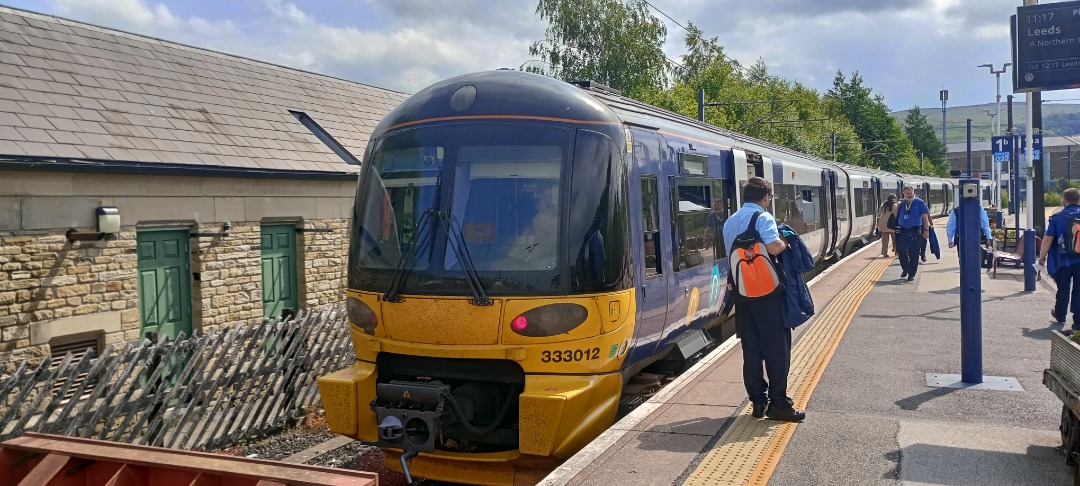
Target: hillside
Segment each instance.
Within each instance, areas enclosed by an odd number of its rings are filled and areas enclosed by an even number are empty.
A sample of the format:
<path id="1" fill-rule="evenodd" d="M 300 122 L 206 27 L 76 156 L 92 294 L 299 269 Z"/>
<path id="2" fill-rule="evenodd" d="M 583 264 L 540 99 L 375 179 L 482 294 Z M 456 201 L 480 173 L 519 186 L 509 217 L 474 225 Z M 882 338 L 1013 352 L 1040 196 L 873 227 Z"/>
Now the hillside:
<path id="1" fill-rule="evenodd" d="M 960 106 L 947 106 L 946 113 L 948 143 L 963 143 L 966 139 L 966 118 L 972 118 L 972 140 L 977 141 L 981 139 L 988 140 L 991 135 L 991 118 L 984 109 L 993 114 L 996 108 L 994 102 L 982 105 Z M 1080 114 L 1080 104 L 1050 103 L 1043 103 L 1043 116 L 1058 113 Z M 942 117 L 940 104 L 935 107 L 920 107 L 930 124 L 934 126 L 935 131 L 940 137 Z M 1026 117 L 1026 107 L 1024 102 L 1013 102 L 1013 121 L 1015 126 L 1025 125 Z M 1003 99 L 1001 104 L 1002 130 L 1007 129 L 1007 104 Z M 1045 131 L 1055 136 L 1068 135 L 1074 135 L 1077 133 L 1057 133 L 1062 131 L 1053 126 L 1044 126 Z M 902 124 L 909 111 L 904 110 L 890 113 Z"/>

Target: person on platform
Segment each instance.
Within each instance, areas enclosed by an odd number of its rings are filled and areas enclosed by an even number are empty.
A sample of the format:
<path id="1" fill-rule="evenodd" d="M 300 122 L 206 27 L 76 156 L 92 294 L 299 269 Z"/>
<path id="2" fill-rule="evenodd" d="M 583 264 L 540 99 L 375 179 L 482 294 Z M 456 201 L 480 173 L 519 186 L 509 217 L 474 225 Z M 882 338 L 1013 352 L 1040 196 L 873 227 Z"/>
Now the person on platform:
<path id="1" fill-rule="evenodd" d="M 805 411 L 794 409 L 793 400 L 786 395 L 791 355 L 791 329 L 784 326 L 782 312 L 784 293 L 780 292 L 768 297 L 735 304 L 736 329 L 740 337 L 744 357 L 743 372 L 744 385 L 752 405 L 752 414 L 756 419 L 767 415 L 771 419 L 785 421 L 802 421 L 805 417 Z M 775 256 L 783 252 L 788 246 L 785 240 L 781 239 L 775 219 L 765 208 L 769 207 L 772 194 L 772 185 L 761 177 L 751 177 L 742 191 L 743 206 L 729 217 L 723 227 L 723 237 L 726 248 L 731 248 L 736 237 L 747 229 L 755 213 L 760 213 L 756 221 L 756 228 L 768 254 Z M 762 362 L 768 377 L 767 382 L 762 370 Z"/>
<path id="2" fill-rule="evenodd" d="M 891 255 L 895 255 L 896 245 L 895 230 L 888 226 L 888 222 L 891 217 L 896 215 L 896 198 L 895 194 L 889 194 L 886 199 L 879 208 L 879 212 L 877 222 L 877 228 L 881 235 L 881 257 L 887 257 Z"/>
<path id="3" fill-rule="evenodd" d="M 717 247 L 716 258 L 720 258 L 726 255 L 722 243 L 722 232 L 724 219 L 723 215 L 724 205 L 724 200 L 721 198 L 715 198 L 712 203 L 712 212 L 708 213 L 706 217 L 704 238 L 705 242 L 705 248 Z"/>
<path id="4" fill-rule="evenodd" d="M 946 227 L 948 247 L 953 248 L 959 246 L 959 240 L 957 214 L 957 208 L 953 208 L 950 212 Z M 980 206 L 981 234 L 983 244 L 992 241 L 992 233 L 990 228 L 988 215 L 985 209 Z"/>
<path id="5" fill-rule="evenodd" d="M 1062 194 L 1064 209 L 1050 217 L 1039 253 L 1038 261 L 1040 265 L 1046 264 L 1049 256 L 1048 272 L 1056 283 L 1057 289 L 1054 308 L 1050 313 L 1055 322 L 1064 323 L 1070 308 L 1073 314 L 1072 330 L 1080 330 L 1080 270 L 1080 256 L 1064 251 L 1063 238 L 1070 229 L 1069 226 L 1073 218 L 1080 217 L 1080 189 L 1068 188 Z"/>
<path id="6" fill-rule="evenodd" d="M 897 241 L 897 251 L 902 271 L 901 278 L 905 278 L 909 281 L 913 281 L 918 268 L 921 251 L 929 235 L 930 225 L 929 211 L 924 201 L 914 196 L 914 190 L 912 186 L 905 186 L 903 190 L 904 199 L 900 201 L 897 211 L 897 220 L 899 228 L 896 235 Z"/>

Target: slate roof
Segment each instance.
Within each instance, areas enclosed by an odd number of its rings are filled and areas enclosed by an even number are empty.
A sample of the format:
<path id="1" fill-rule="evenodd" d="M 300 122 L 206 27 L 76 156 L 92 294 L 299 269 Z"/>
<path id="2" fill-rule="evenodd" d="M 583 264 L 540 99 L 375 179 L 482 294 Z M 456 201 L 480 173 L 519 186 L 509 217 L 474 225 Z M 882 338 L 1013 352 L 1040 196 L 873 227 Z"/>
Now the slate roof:
<path id="1" fill-rule="evenodd" d="M 374 127 L 381 118 L 408 96 L 402 93 L 169 42 L 0 6 L 0 158 L 9 160 L 27 156 L 128 162 L 296 171 L 355 172 L 287 112 L 291 109 L 305 112 L 359 158 Z"/>

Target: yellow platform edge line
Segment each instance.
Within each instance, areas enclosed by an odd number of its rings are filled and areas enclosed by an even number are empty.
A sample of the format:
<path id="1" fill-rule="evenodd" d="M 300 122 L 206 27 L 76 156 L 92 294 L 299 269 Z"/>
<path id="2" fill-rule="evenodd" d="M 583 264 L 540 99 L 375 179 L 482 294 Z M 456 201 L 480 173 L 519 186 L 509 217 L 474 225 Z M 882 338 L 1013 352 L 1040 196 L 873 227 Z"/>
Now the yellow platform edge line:
<path id="1" fill-rule="evenodd" d="M 835 296 L 817 317 L 817 321 L 827 325 L 811 327 L 801 336 L 792 353 L 793 367 L 803 368 L 797 363 L 818 357 L 810 367 L 809 377 L 799 370 L 798 389 L 795 399 L 797 407 L 804 407 L 825 370 L 862 301 L 892 262 L 893 258 L 874 260 L 852 280 L 850 285 Z M 764 448 L 745 442 L 735 446 L 743 451 L 728 451 L 743 455 L 754 452 L 745 449 L 764 449 L 752 464 L 756 464 L 748 476 L 744 471 L 722 479 L 714 477 L 708 470 L 715 469 L 716 460 L 715 454 L 731 446 L 728 435 L 740 427 L 730 427 L 712 451 L 708 453 L 696 470 L 685 480 L 684 485 L 708 484 L 743 484 L 764 485 L 771 477 L 796 428 L 797 423 L 778 423 L 750 418 L 751 407 L 749 403 L 734 420 L 741 421 L 752 421 L 769 430 L 768 445 Z M 755 439 L 752 443 L 761 443 Z"/>

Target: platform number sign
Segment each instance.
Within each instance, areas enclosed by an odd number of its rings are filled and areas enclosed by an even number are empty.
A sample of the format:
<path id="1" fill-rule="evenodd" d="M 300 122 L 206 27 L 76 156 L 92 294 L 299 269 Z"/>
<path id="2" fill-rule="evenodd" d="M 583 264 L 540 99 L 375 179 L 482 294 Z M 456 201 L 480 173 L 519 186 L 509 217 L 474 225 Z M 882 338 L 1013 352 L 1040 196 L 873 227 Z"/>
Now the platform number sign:
<path id="1" fill-rule="evenodd" d="M 1012 136 L 994 136 L 991 140 L 992 151 L 995 162 L 1008 162 L 1010 159 L 1010 154 L 1012 150 Z"/>
<path id="2" fill-rule="evenodd" d="M 1042 134 L 1034 134 L 1032 137 L 1033 144 L 1032 159 L 1041 159 Z M 1019 135 L 1021 152 L 1026 154 L 1027 148 L 1027 137 L 1024 135 Z"/>

